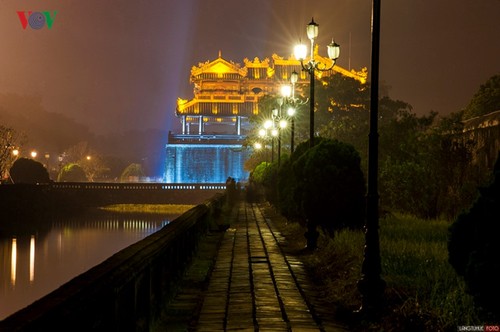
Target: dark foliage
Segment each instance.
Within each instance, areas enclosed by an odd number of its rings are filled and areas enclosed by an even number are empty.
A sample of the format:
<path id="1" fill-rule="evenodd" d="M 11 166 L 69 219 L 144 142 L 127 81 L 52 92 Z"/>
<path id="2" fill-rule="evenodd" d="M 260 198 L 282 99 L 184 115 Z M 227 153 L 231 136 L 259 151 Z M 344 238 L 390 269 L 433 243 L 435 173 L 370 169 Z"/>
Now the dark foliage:
<path id="1" fill-rule="evenodd" d="M 485 83 L 481 85 L 476 93 L 470 102 L 467 106 L 464 111 L 463 118 L 468 119 L 479 116 L 483 115 L 500 110 L 500 74 L 497 74 L 488 79 Z"/>
<path id="2" fill-rule="evenodd" d="M 336 140 L 329 140 L 325 139 L 302 155 L 293 165 L 297 183 L 297 187 L 300 197 L 302 212 L 307 219 L 320 226 L 331 234 L 336 230 L 344 228 L 359 228 L 364 224 L 365 181 L 360 165 L 360 156 L 353 146 Z"/>
<path id="3" fill-rule="evenodd" d="M 500 319 L 500 284 L 497 279 L 500 274 L 500 248 L 498 244 L 498 235 L 500 231 L 500 152 L 494 170 L 494 177 L 490 185 L 479 190 L 480 196 L 468 211 L 460 214 L 450 228 L 450 238 L 448 246 L 449 254 L 449 261 L 459 275 L 463 276 L 468 288 L 468 292 L 473 296 L 477 305 L 487 313 L 487 318 Z"/>
<path id="4" fill-rule="evenodd" d="M 10 175 L 13 182 L 17 184 L 26 184 L 49 183 L 50 181 L 49 175 L 45 167 L 41 163 L 36 161 L 32 159 L 24 158 L 20 158 L 14 162 L 10 170 Z"/>

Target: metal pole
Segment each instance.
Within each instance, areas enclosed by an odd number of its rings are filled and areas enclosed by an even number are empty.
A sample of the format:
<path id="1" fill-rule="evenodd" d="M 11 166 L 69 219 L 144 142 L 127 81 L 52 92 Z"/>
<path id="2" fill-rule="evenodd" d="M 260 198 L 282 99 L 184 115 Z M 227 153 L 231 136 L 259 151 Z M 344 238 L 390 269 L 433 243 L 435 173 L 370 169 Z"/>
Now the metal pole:
<path id="1" fill-rule="evenodd" d="M 314 99 L 314 94 L 315 86 L 314 88 L 315 80 L 314 74 L 315 70 L 314 66 L 311 62 L 310 64 L 310 68 L 308 69 L 310 77 L 310 147 L 312 148 L 314 145 L 314 108 L 315 104 Z"/>
<path id="2" fill-rule="evenodd" d="M 371 69 L 372 73 L 371 82 L 370 119 L 369 147 L 368 152 L 368 179 L 365 233 L 364 259 L 362 265 L 362 276 L 358 283 L 358 288 L 362 296 L 362 304 L 361 311 L 370 311 L 380 306 L 385 286 L 385 282 L 381 277 L 381 266 L 380 247 L 378 229 L 379 231 L 379 216 L 378 209 L 379 205 L 378 182 L 378 102 L 379 80 L 379 55 L 380 33 L 380 14 L 381 0 L 372 0 L 372 62 Z"/>
<path id="3" fill-rule="evenodd" d="M 281 128 L 278 128 L 278 170 L 280 166 L 281 152 Z"/>
<path id="4" fill-rule="evenodd" d="M 271 163 L 275 162 L 274 161 L 274 137 L 272 137 L 271 140 Z"/>
<path id="5" fill-rule="evenodd" d="M 294 150 L 294 119 L 295 118 L 291 117 L 291 143 L 290 154 L 293 154 Z"/>

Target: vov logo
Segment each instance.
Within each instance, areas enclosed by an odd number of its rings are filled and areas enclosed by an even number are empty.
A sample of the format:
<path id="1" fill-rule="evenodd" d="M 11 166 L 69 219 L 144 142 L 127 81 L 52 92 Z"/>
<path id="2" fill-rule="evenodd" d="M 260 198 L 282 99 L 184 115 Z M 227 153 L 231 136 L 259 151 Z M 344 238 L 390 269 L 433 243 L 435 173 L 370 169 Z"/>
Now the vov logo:
<path id="1" fill-rule="evenodd" d="M 51 29 L 55 18 L 57 13 L 56 11 L 51 12 L 47 11 L 40 12 L 24 11 L 16 11 L 23 29 L 25 30 L 29 24 L 31 29 L 37 30 L 42 29 L 46 24 L 48 29 Z"/>

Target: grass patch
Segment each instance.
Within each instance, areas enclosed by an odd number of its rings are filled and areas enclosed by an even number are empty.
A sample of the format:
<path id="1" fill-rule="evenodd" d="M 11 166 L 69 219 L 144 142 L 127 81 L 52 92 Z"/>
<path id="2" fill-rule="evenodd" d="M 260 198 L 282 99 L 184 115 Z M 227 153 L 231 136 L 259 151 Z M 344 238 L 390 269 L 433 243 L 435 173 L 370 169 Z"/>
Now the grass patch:
<path id="1" fill-rule="evenodd" d="M 425 330 L 445 330 L 456 331 L 458 325 L 477 325 L 481 324 L 474 310 L 472 297 L 465 292 L 465 284 L 462 278 L 457 275 L 452 267 L 448 262 L 448 251 L 447 247 L 449 222 L 441 220 L 422 220 L 414 217 L 402 215 L 394 215 L 380 221 L 380 237 L 383 277 L 387 283 L 387 295 L 389 303 L 393 310 L 394 321 L 404 326 L 421 327 Z"/>
<path id="2" fill-rule="evenodd" d="M 137 213 L 160 214 L 174 214 L 178 215 L 182 214 L 195 206 L 193 205 L 166 204 L 116 204 L 99 208 L 106 211 L 122 213 Z"/>
<path id="3" fill-rule="evenodd" d="M 363 259 L 364 235 L 362 231 L 345 230 L 338 232 L 333 240 L 322 234 L 318 244 L 319 249 L 312 254 L 304 257 L 304 262 L 317 283 L 323 286 L 324 297 L 338 308 L 337 313 L 341 321 L 344 317 L 354 331 L 456 331 L 459 325 L 479 325 L 483 324 L 476 314 L 471 296 L 466 293 L 464 283 L 448 262 L 448 253 L 447 246 L 449 222 L 440 220 L 423 220 L 403 215 L 390 215 L 380 221 L 380 239 L 382 266 L 382 277 L 387 283 L 384 309 L 376 322 L 368 322 L 357 320 L 349 320 L 348 315 L 342 316 L 359 308 L 361 304 L 361 297 L 357 288 L 357 283 L 361 276 L 361 266 Z M 303 234 L 303 230 L 293 232 Z"/>

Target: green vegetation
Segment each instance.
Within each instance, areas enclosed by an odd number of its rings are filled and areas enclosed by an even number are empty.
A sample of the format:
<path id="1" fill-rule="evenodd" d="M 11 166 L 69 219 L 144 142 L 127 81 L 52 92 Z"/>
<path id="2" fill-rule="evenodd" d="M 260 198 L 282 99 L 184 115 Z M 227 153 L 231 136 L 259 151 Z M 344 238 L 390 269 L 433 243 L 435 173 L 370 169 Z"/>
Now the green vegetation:
<path id="1" fill-rule="evenodd" d="M 385 210 L 407 213 L 426 219 L 444 218 L 451 221 L 462 211 L 468 208 L 477 197 L 475 189 L 486 182 L 484 169 L 473 163 L 481 143 L 463 134 L 463 121 L 467 115 L 463 111 L 444 116 L 432 111 L 424 115 L 417 115 L 410 104 L 403 101 L 391 99 L 388 95 L 382 95 L 379 101 L 379 119 L 378 123 L 379 143 L 379 179 L 380 205 Z M 323 138 L 337 140 L 353 146 L 361 158 L 361 168 L 366 176 L 367 170 L 369 120 L 369 85 L 338 75 L 332 75 L 321 79 L 317 92 L 315 116 L 316 135 Z M 474 111 L 475 116 L 497 111 L 500 92 L 498 74 L 484 84 L 472 102 L 479 111 Z M 289 149 L 285 144 L 282 148 L 282 166 L 287 158 L 294 160 L 296 153 L 300 155 L 299 148 L 308 136 L 305 132 L 307 121 L 299 121 L 298 117 L 306 115 L 307 111 L 302 104 L 302 109 L 297 112 L 295 131 L 295 140 L 297 147 L 292 156 L 285 156 Z M 250 171 L 257 171 L 256 180 L 262 173 L 262 161 L 266 160 L 270 151 L 257 151 L 246 165 Z M 251 120 L 256 125 L 264 119 L 272 118 L 269 113 L 275 106 L 271 95 L 262 102 L 263 113 Z M 262 182 L 266 184 L 278 181 L 272 177 L 289 176 L 272 164 L 273 171 Z M 282 133 L 282 142 L 289 142 L 290 131 L 286 130 Z M 255 129 L 255 137 L 249 137 L 249 143 L 260 140 Z M 268 190 L 275 190 L 273 186 L 266 185 Z M 258 170 L 254 165 L 260 165 Z"/>
<path id="2" fill-rule="evenodd" d="M 487 114 L 491 112 L 500 110 L 500 74 L 497 74 L 488 79 L 485 83 L 480 86 L 478 90 L 469 103 L 463 112 L 463 118 L 468 119 L 479 116 Z"/>
<path id="3" fill-rule="evenodd" d="M 347 228 L 361 228 L 364 221 L 364 210 L 365 180 L 360 165 L 360 156 L 352 145 L 335 140 L 318 137 L 314 148 L 309 148 L 309 142 L 301 143 L 291 158 L 283 157 L 282 164 L 278 166 L 277 162 L 270 164 L 262 163 L 255 167 L 257 171 L 252 174 L 250 181 L 265 188 L 266 199 L 278 209 L 286 217 L 303 223 L 307 221 L 308 231 L 308 248 L 312 249 L 316 247 L 317 232 L 315 228 L 320 227 L 333 237 L 336 230 Z"/>
<path id="4" fill-rule="evenodd" d="M 484 156 L 486 149 L 494 149 L 495 132 L 484 142 L 473 136 L 464 134 L 464 120 L 500 110 L 500 75 L 495 75 L 482 85 L 466 110 L 444 116 L 432 111 L 425 115 L 416 115 L 411 105 L 383 94 L 380 99 L 378 128 L 379 140 L 379 176 L 380 211 L 387 217 L 380 222 L 380 237 L 383 277 L 387 284 L 384 309 L 376 322 L 351 321 L 357 330 L 411 331 L 456 330 L 456 325 L 477 325 L 487 322 L 497 323 L 500 315 L 498 275 L 500 271 L 498 237 L 499 218 L 498 199 L 498 180 L 488 188 L 490 165 L 482 162 L 482 158 L 494 158 L 490 151 Z M 255 152 L 247 165 L 251 167 L 250 186 L 253 198 L 262 194 L 289 223 L 288 228 L 299 229 L 296 241 L 304 241 L 304 227 L 314 221 L 314 212 L 322 211 L 332 226 L 340 219 L 332 217 L 340 209 L 331 202 L 341 202 L 339 194 L 350 195 L 356 186 L 351 185 L 339 190 L 339 183 L 325 180 L 338 171 L 333 166 L 339 159 L 331 155 L 315 156 L 307 144 L 304 121 L 297 121 L 295 132 L 297 147 L 292 155 L 282 154 L 281 162 L 263 163 L 267 158 L 265 151 Z M 344 214 L 351 226 L 326 228 L 318 240 L 319 250 L 306 257 L 312 273 L 324 287 L 327 299 L 338 305 L 340 317 L 362 304 L 356 284 L 360 278 L 365 235 L 360 230 L 352 229 L 359 211 L 365 211 L 361 206 Z M 335 75 L 322 78 L 318 87 L 315 109 L 317 145 L 323 140 L 334 140 L 353 147 L 359 154 L 361 171 L 367 175 L 369 119 L 369 86 Z M 272 116 L 268 112 L 273 109 L 273 97 L 269 96 L 261 106 L 264 111 L 254 123 Z M 285 131 L 283 141 L 289 141 Z"/>
<path id="5" fill-rule="evenodd" d="M 129 213 L 144 213 L 167 214 L 182 214 L 195 206 L 193 205 L 167 204 L 117 204 L 107 206 L 100 208 L 103 210 L 116 212 Z"/>
<path id="6" fill-rule="evenodd" d="M 81 166 L 75 163 L 70 163 L 61 168 L 61 169 L 58 176 L 58 182 L 85 182 L 88 180 L 86 175 L 85 172 Z"/>
<path id="7" fill-rule="evenodd" d="M 352 331 L 456 331 L 456 325 L 479 325 L 484 323 L 475 313 L 472 297 L 466 293 L 464 282 L 455 272 L 448 262 L 447 242 L 449 222 L 444 220 L 426 220 L 400 214 L 390 215 L 380 221 L 380 236 L 383 278 L 387 283 L 385 298 L 387 302 L 384 310 L 376 321 L 367 322 L 352 318 L 351 313 L 361 305 L 360 293 L 357 289 L 357 283 L 361 277 L 361 265 L 363 258 L 364 235 L 362 231 L 345 229 L 338 232 L 334 239 L 322 233 L 317 250 L 311 254 L 303 256 L 306 265 L 316 282 L 322 286 L 324 298 L 338 308 L 336 315 L 339 320 L 343 320 L 350 325 Z M 296 223 L 290 223 L 284 230 L 285 236 L 297 238 L 296 244 L 303 242 L 303 228 Z"/>
<path id="8" fill-rule="evenodd" d="M 128 166 L 125 169 L 122 173 L 120 177 L 120 182 L 127 182 L 136 180 L 136 182 L 139 178 L 144 176 L 144 172 L 141 164 L 133 163 Z"/>
<path id="9" fill-rule="evenodd" d="M 381 221 L 380 234 L 382 265 L 384 276 L 388 286 L 387 293 L 389 300 L 393 302 L 394 313 L 397 319 L 390 322 L 400 322 L 404 327 L 408 324 L 420 324 L 424 330 L 431 330 L 456 329 L 456 325 L 475 325 L 479 321 L 474 313 L 472 299 L 465 291 L 465 285 L 448 262 L 448 252 L 447 247 L 449 222 L 441 220 L 423 220 L 408 216 L 396 215 Z"/>

